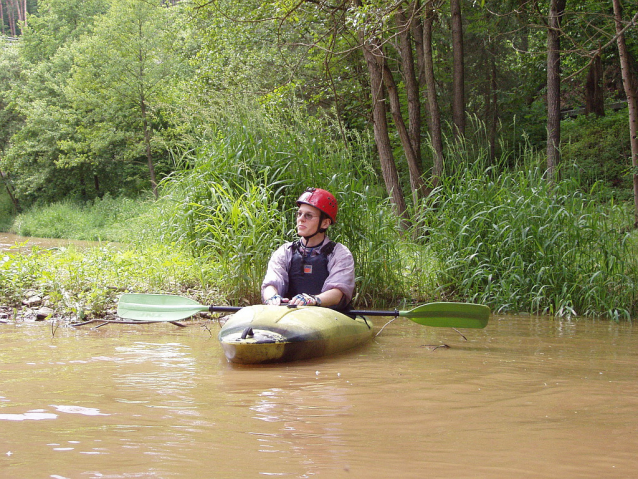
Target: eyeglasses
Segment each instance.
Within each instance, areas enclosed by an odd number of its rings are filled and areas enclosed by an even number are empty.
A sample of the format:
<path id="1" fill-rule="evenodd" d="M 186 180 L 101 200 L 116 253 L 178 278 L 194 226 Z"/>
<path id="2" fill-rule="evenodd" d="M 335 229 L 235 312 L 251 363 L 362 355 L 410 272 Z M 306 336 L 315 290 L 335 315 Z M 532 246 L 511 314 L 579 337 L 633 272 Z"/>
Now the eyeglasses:
<path id="1" fill-rule="evenodd" d="M 319 216 L 317 215 L 313 215 L 307 212 L 299 211 L 297 211 L 296 216 L 297 220 L 298 219 L 302 217 L 307 221 L 310 221 Z"/>

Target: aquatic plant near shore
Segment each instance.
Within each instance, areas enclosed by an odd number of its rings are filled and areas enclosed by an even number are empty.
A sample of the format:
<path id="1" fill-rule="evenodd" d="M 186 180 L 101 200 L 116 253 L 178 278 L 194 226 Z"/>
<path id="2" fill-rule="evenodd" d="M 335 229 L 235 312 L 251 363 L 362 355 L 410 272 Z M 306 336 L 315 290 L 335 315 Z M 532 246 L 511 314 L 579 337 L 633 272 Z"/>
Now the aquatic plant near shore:
<path id="1" fill-rule="evenodd" d="M 427 230 L 429 243 L 446 265 L 440 272 L 441 288 L 454 291 L 472 301 L 492 305 L 500 311 L 523 311 L 561 316 L 580 315 L 627 319 L 638 313 L 638 250 L 636 242 L 623 227 L 631 224 L 630 214 L 620 204 L 598 202 L 595 189 L 584 194 L 575 179 L 569 178 L 553 184 L 545 180 L 542 169 L 533 167 L 498 173 L 493 169 L 486 172 L 468 168 L 446 179 L 435 193 L 439 201 L 435 207 L 427 206 L 422 210 L 425 223 L 437 225 Z"/>

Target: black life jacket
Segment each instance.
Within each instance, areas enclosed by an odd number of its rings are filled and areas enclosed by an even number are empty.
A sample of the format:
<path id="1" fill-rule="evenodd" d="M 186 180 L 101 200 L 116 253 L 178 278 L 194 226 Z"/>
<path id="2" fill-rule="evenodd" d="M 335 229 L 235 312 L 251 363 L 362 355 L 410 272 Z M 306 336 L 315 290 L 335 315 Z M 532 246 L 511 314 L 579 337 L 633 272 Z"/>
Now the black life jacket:
<path id="1" fill-rule="evenodd" d="M 291 298 L 298 294 L 303 293 L 314 295 L 320 294 L 324 284 L 329 275 L 328 268 L 328 258 L 337 244 L 333 240 L 321 247 L 318 254 L 303 254 L 304 249 L 299 240 L 292 243 L 291 247 L 292 251 L 292 256 L 288 271 L 289 284 L 288 289 L 284 297 Z"/>

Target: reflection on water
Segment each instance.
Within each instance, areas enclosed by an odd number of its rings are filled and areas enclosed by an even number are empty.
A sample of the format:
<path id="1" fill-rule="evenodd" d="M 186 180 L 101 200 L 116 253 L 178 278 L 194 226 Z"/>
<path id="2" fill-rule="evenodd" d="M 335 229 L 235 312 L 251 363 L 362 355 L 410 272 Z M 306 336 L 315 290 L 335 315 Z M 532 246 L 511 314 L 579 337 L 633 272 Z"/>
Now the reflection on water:
<path id="1" fill-rule="evenodd" d="M 30 411 L 22 414 L 0 414 L 0 421 L 3 420 L 15 421 L 30 420 L 54 419 L 59 416 L 56 414 L 46 413 L 41 410 L 36 410 Z"/>
<path id="2" fill-rule="evenodd" d="M 3 324 L 0 332 L 0 478 L 164 478 L 281 476 L 285 477 L 368 478 L 474 477 L 499 478 L 632 477 L 637 466 L 638 346 L 632 325 L 592 321 L 553 321 L 547 318 L 494 316 L 486 330 L 464 332 L 467 342 L 454 331 L 422 327 L 410 322 L 395 321 L 370 345 L 340 356 L 288 364 L 249 367 L 227 364 L 214 334 L 196 327 L 178 328 L 163 324 L 58 331 L 53 339 L 47 324 Z M 431 346 L 445 343 L 451 348 L 433 350 Z"/>

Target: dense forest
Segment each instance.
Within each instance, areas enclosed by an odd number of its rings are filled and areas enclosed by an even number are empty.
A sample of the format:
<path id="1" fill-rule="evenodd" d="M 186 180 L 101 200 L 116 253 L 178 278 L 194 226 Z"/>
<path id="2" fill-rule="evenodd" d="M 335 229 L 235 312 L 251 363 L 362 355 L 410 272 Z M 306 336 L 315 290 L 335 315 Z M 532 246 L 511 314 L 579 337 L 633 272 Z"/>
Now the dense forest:
<path id="1" fill-rule="evenodd" d="M 449 245 L 450 234 L 459 239 L 469 227 L 486 242 L 502 245 L 496 255 L 530 271 L 538 259 L 524 259 L 530 217 L 551 218 L 566 233 L 559 211 L 581 194 L 580 204 L 622 208 L 626 218 L 616 224 L 615 209 L 605 222 L 623 233 L 638 226 L 638 80 L 638 2 L 623 0 L 457 0 L 335 1 L 120 0 L 0 0 L 0 183 L 14 213 L 65 200 L 86 203 L 112 198 L 162 198 L 162 232 L 198 253 L 230 254 L 226 243 L 215 238 L 232 230 L 235 253 L 232 262 L 253 289 L 262 271 L 243 263 L 244 249 L 264 241 L 268 249 L 288 233 L 287 218 L 277 219 L 306 185 L 317 185 L 334 190 L 344 207 L 336 235 L 349 239 L 358 264 L 380 276 L 374 288 L 391 290 L 396 278 L 380 275 L 379 257 L 393 257 L 379 239 L 373 252 L 370 237 L 383 238 L 385 229 L 402 232 L 402 256 L 415 245 L 440 245 L 439 256 L 459 258 L 439 279 L 449 293 L 494 304 L 494 288 L 502 288 L 506 272 L 473 275 L 483 267 L 475 238 Z M 547 291 L 542 266 L 529 287 L 541 289 L 528 297 L 499 303 L 499 307 L 555 312 L 562 307 Z M 505 210 L 519 214 L 521 241 L 490 236 L 507 230 L 481 224 L 496 209 L 474 210 L 477 205 L 486 205 L 489 195 Z M 521 207 L 526 196 L 552 198 L 542 213 Z M 238 196 L 245 219 L 227 224 Z M 589 252 L 561 252 L 562 261 L 581 261 Z M 474 222 L 453 221 L 450 211 L 463 212 Z M 588 272 L 574 274 L 575 283 L 599 269 L 595 260 Z M 575 241 L 599 248 L 597 239 L 581 236 Z M 616 262 L 609 267 L 615 285 L 629 280 L 617 277 Z M 636 308 L 634 292 L 622 309 Z M 615 311 L 611 299 L 597 311 Z M 434 226 L 447 223 L 445 235 Z"/>
<path id="2" fill-rule="evenodd" d="M 179 158 L 206 143 L 206 132 L 220 110 L 237 98 L 252 99 L 282 110 L 290 100 L 301 102 L 310 115 L 328 115 L 336 121 L 342 136 L 373 129 L 378 167 L 397 214 L 406 216 L 409 202 L 428 195 L 442 177 L 450 147 L 465 142 L 464 148 L 476 147 L 476 134 L 484 135 L 490 158 L 502 157 L 505 149 L 516 157 L 524 142 L 547 151 L 549 176 L 558 163 L 565 142 L 560 119 L 580 112 L 603 117 L 610 107 L 634 109 L 636 61 L 636 2 L 568 2 L 564 0 L 460 1 L 331 2 L 115 1 L 2 0 L 0 10 L 4 45 L 1 53 L 0 154 L 3 177 L 18 207 L 74 195 L 88 199 L 105 194 L 131 193 L 149 185 L 155 191 L 158 180 L 183 166 Z M 591 176 L 625 188 L 633 154 L 625 142 L 608 165 L 586 165 Z"/>

